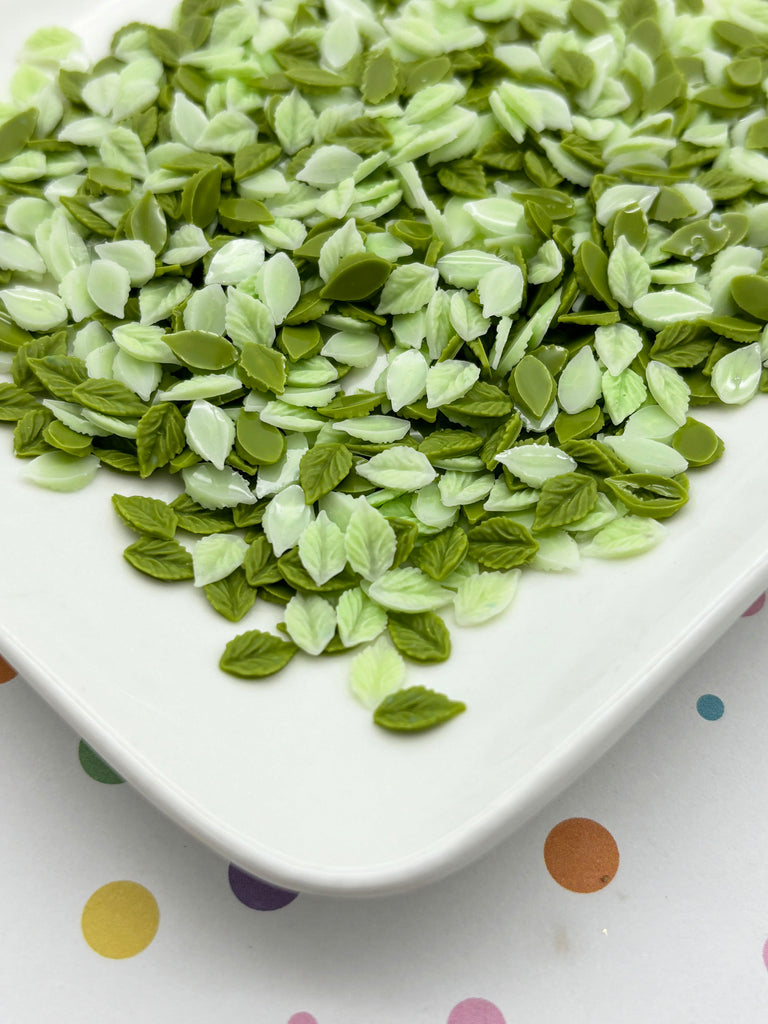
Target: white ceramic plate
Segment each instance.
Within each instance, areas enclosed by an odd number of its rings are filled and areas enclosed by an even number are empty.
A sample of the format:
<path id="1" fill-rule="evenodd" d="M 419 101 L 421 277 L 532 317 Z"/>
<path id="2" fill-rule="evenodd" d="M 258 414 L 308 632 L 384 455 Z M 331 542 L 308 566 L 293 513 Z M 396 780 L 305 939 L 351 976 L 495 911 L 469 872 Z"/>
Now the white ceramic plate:
<path id="1" fill-rule="evenodd" d="M 525 573 L 515 606 L 500 621 L 474 630 L 453 629 L 454 654 L 448 664 L 409 671 L 409 683 L 429 685 L 467 702 L 468 712 L 434 732 L 407 737 L 381 732 L 347 692 L 348 659 L 315 660 L 298 655 L 283 673 L 265 682 L 241 682 L 218 671 L 218 655 L 232 635 L 250 628 L 268 628 L 277 619 L 271 606 L 258 606 L 235 626 L 216 616 L 191 585 L 157 585 L 124 564 L 120 551 L 132 539 L 111 511 L 111 492 L 160 494 L 162 486 L 102 471 L 92 487 L 72 495 L 48 493 L 22 481 L 23 463 L 12 457 L 10 431 L 0 428 L 0 648 L 33 685 L 118 771 L 179 824 L 247 870 L 288 888 L 332 894 L 383 894 L 433 881 L 482 854 L 524 821 L 610 746 L 721 633 L 768 583 L 768 454 L 768 401 L 761 396 L 747 408 L 708 412 L 706 418 L 724 437 L 728 453 L 718 465 L 692 474 L 692 501 L 669 525 L 666 543 L 644 557 L 625 562 L 591 563 L 576 576 Z M 88 37 L 103 44 L 110 30 L 134 18 L 160 18 L 168 5 L 131 2 L 100 7 L 88 25 Z M 52 0 L 37 0 L 19 9 L 19 19 L 0 41 L 3 71 L 29 29 L 62 19 Z M 88 0 L 69 0 L 67 23 L 74 26 L 87 10 Z"/>

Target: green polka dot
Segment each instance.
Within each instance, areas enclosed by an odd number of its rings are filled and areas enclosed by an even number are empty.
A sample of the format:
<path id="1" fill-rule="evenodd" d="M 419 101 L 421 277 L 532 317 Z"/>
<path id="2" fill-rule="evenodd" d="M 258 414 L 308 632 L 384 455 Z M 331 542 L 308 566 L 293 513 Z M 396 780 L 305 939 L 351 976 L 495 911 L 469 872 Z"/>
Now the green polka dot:
<path id="1" fill-rule="evenodd" d="M 97 782 L 110 785 L 118 784 L 124 781 L 110 766 L 105 763 L 85 741 L 81 740 L 79 744 L 78 753 L 80 763 L 85 772 Z"/>

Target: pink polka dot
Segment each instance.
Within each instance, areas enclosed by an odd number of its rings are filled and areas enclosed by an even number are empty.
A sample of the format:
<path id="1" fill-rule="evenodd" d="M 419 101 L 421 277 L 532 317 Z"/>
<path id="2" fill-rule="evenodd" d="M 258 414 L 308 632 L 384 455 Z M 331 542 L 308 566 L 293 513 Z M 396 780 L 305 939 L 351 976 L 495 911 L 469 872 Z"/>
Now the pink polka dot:
<path id="1" fill-rule="evenodd" d="M 450 1013 L 447 1024 L 506 1024 L 505 1019 L 496 1005 L 482 998 L 468 998 L 456 1005 Z"/>
<path id="2" fill-rule="evenodd" d="M 752 616 L 759 612 L 765 604 L 766 600 L 766 593 L 763 593 L 748 607 L 746 611 L 742 613 L 742 617 Z"/>
<path id="3" fill-rule="evenodd" d="M 763 962 L 768 970 L 768 938 L 765 942 L 762 950 Z"/>
<path id="4" fill-rule="evenodd" d="M 303 1011 L 292 1015 L 287 1024 L 317 1024 L 317 1019 L 311 1014 Z"/>

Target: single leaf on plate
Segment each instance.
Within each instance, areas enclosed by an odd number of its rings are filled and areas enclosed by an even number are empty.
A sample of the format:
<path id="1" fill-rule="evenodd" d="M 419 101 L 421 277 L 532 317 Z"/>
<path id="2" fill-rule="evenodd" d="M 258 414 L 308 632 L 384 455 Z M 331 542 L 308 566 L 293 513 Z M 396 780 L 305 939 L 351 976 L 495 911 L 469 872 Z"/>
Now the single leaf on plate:
<path id="1" fill-rule="evenodd" d="M 433 612 L 429 611 L 411 615 L 390 613 L 388 624 L 389 632 L 394 645 L 403 656 L 413 661 L 429 663 L 445 661 L 450 656 L 451 648 L 450 634 L 443 620 Z"/>
<path id="2" fill-rule="evenodd" d="M 227 644 L 219 662 L 220 668 L 229 674 L 246 679 L 262 678 L 273 674 L 284 668 L 299 649 L 293 642 L 285 641 L 263 631 L 251 630 L 237 636 Z"/>
<path id="3" fill-rule="evenodd" d="M 163 500 L 136 495 L 129 496 L 114 494 L 111 499 L 116 512 L 127 525 L 140 533 L 161 539 L 173 539 L 178 523 L 176 513 Z"/>
<path id="4" fill-rule="evenodd" d="M 466 704 L 452 700 L 446 696 L 421 686 L 416 686 L 397 691 L 385 698 L 374 711 L 374 723 L 387 730 L 412 732 L 422 731 L 443 723 L 466 710 Z"/>
<path id="5" fill-rule="evenodd" d="M 192 556 L 189 551 L 175 540 L 165 540 L 147 537 L 142 537 L 124 550 L 124 557 L 133 567 L 145 574 L 159 580 L 172 581 L 192 579 L 194 575 Z"/>

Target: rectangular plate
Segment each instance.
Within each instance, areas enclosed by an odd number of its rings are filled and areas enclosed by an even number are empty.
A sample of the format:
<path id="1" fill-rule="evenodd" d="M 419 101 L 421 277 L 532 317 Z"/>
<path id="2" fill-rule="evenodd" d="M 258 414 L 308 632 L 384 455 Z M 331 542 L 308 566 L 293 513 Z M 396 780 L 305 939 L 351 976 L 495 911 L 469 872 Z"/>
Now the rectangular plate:
<path id="1" fill-rule="evenodd" d="M 22 480 L 23 463 L 11 455 L 10 430 L 0 430 L 0 648 L 33 685 L 111 765 L 181 826 L 247 870 L 288 888 L 330 894 L 383 894 L 431 882 L 481 855 L 530 816 L 608 748 L 723 631 L 768 582 L 768 459 L 762 439 L 768 436 L 768 401 L 759 397 L 747 408 L 708 410 L 702 416 L 724 437 L 727 453 L 718 465 L 691 474 L 691 502 L 669 525 L 666 542 L 642 558 L 608 563 L 589 562 L 577 575 L 525 572 L 514 608 L 495 622 L 477 629 L 452 629 L 454 653 L 446 665 L 409 669 L 408 683 L 435 687 L 468 704 L 468 712 L 432 733 L 403 737 L 378 730 L 348 692 L 348 657 L 321 660 L 298 655 L 283 673 L 263 682 L 241 682 L 218 671 L 217 661 L 228 639 L 249 628 L 269 628 L 278 620 L 273 606 L 257 605 L 241 623 L 233 625 L 213 614 L 202 593 L 187 585 L 159 584 L 142 577 L 124 562 L 120 553 L 132 538 L 110 509 L 113 491 L 171 497 L 166 484 L 101 471 L 92 486 L 75 494 L 52 494 Z M 83 26 L 89 0 L 69 0 L 67 22 L 85 32 L 93 53 L 102 53 L 110 30 L 133 19 L 158 20 L 170 6 L 136 2 L 105 5 Z M 4 79 L 27 30 L 64 19 L 52 0 L 34 0 L 0 42 Z"/>

